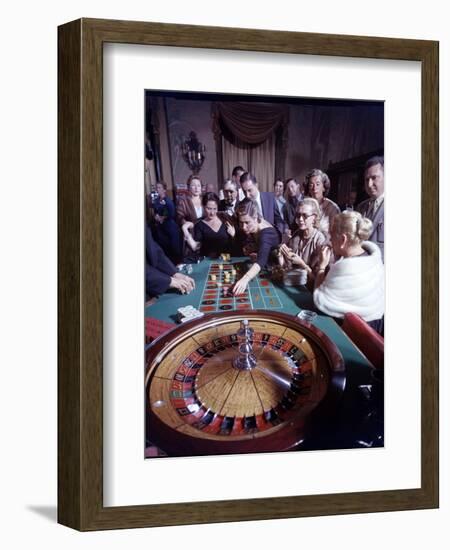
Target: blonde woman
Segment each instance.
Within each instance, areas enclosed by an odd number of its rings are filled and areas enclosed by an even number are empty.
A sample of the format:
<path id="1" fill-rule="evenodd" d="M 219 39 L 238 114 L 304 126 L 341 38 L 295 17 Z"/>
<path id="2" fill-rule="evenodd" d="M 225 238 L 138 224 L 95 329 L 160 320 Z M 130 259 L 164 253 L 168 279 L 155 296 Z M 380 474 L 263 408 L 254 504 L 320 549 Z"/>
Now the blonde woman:
<path id="1" fill-rule="evenodd" d="M 331 247 L 323 247 L 321 251 L 313 296 L 316 307 L 325 313 L 336 318 L 343 318 L 346 312 L 356 313 L 375 328 L 378 332 L 382 333 L 384 309 L 384 268 L 379 247 L 374 243 L 368 241 L 372 228 L 372 222 L 367 218 L 362 217 L 360 213 L 353 211 L 346 211 L 334 217 L 331 233 L 331 243 L 335 261 L 326 272 L 330 262 L 331 254 Z"/>

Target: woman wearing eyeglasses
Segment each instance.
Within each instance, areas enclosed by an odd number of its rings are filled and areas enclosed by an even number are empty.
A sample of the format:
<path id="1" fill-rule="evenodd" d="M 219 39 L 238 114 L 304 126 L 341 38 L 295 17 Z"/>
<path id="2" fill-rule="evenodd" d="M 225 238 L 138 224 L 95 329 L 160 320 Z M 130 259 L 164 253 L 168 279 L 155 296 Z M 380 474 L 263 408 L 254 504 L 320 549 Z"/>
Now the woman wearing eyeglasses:
<path id="1" fill-rule="evenodd" d="M 317 200 L 310 198 L 305 198 L 298 203 L 295 216 L 295 221 L 298 228 L 287 244 L 282 244 L 279 249 L 279 263 L 286 271 L 298 269 L 305 270 L 309 280 L 313 280 L 318 267 L 321 248 L 326 243 L 326 238 L 322 232 L 318 229 L 320 222 L 320 208 Z"/>

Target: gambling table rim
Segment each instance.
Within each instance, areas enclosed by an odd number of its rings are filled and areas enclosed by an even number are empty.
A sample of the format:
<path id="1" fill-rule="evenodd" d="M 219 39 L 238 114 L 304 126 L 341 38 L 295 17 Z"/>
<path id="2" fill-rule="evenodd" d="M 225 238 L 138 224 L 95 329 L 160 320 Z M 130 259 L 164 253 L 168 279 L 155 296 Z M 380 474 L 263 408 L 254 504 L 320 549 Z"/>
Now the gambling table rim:
<path id="1" fill-rule="evenodd" d="M 145 354 L 145 388 L 148 383 L 148 379 L 151 374 L 150 356 L 155 355 L 155 359 L 158 359 L 158 354 L 166 354 L 182 339 L 190 337 L 200 325 L 217 320 L 219 324 L 224 324 L 229 320 L 236 320 L 248 318 L 254 321 L 268 321 L 267 317 L 281 325 L 286 326 L 283 321 L 295 325 L 287 328 L 295 328 L 299 325 L 309 333 L 311 333 L 315 344 L 321 344 L 325 343 L 325 354 L 330 361 L 330 365 L 334 367 L 332 372 L 337 374 L 345 372 L 345 361 L 338 347 L 325 332 L 311 323 L 299 319 L 294 315 L 281 312 L 256 309 L 208 313 L 179 325 L 173 327 L 166 332 L 160 335 L 146 347 Z M 152 370 L 158 366 L 162 359 L 162 358 L 154 364 Z"/>

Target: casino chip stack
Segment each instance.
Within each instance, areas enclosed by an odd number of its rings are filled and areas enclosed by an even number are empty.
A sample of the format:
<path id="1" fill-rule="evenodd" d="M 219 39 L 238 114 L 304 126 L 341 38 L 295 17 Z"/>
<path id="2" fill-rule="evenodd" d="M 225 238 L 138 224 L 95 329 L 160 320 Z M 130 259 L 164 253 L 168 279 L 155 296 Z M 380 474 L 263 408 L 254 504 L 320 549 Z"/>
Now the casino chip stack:
<path id="1" fill-rule="evenodd" d="M 182 323 L 197 318 L 201 317 L 205 314 L 200 311 L 193 307 L 194 306 L 189 305 L 184 307 L 178 308 L 178 320 Z"/>

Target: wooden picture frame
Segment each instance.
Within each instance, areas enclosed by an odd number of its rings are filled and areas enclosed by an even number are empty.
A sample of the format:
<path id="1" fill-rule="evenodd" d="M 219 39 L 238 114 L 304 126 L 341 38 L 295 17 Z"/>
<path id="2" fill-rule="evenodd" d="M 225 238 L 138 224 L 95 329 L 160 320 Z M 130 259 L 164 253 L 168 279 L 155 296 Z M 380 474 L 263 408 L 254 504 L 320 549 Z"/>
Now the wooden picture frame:
<path id="1" fill-rule="evenodd" d="M 265 519 L 432 508 L 438 506 L 438 139 L 438 43 L 430 41 L 317 34 L 90 19 L 82 19 L 59 26 L 58 91 L 58 234 L 59 280 L 58 295 L 58 522 L 83 531 L 103 529 L 142 527 Z M 111 507 L 103 506 L 103 447 L 102 332 L 103 328 L 102 195 L 102 47 L 105 42 L 283 53 L 417 61 L 421 62 L 422 94 L 422 244 L 422 271 L 421 456 L 421 488 L 414 489 L 237 500 Z"/>

